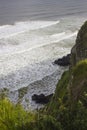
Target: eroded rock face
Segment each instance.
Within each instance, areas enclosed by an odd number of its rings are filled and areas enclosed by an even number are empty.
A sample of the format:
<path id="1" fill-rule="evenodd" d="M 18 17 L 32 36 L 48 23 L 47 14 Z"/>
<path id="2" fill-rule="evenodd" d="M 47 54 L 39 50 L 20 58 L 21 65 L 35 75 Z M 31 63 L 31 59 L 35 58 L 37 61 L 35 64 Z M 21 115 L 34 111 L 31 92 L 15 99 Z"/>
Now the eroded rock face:
<path id="1" fill-rule="evenodd" d="M 86 99 L 86 104 L 87 102 L 87 97 L 85 96 L 87 93 L 87 20 L 83 25 L 79 31 L 77 36 L 76 43 L 72 49 L 71 52 L 71 63 L 72 71 L 70 85 L 69 90 L 70 88 L 71 94 L 71 98 L 73 103 L 71 104 L 75 104 L 75 100 L 76 101 L 80 100 L 78 99 L 83 100 Z M 84 99 L 83 98 L 84 96 Z"/>
<path id="2" fill-rule="evenodd" d="M 83 60 L 87 58 L 87 21 L 86 21 L 79 31 L 77 37 L 75 46 L 72 48 L 71 53 L 71 61 L 72 67 L 74 64 L 75 66 L 77 62 Z"/>

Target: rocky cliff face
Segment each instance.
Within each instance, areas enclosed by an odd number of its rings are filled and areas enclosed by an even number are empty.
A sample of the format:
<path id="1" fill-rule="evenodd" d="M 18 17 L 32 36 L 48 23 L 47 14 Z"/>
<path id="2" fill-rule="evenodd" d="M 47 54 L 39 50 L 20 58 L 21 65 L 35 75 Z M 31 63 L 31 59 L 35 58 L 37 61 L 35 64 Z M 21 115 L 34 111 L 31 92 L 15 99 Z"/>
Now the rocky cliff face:
<path id="1" fill-rule="evenodd" d="M 75 103 L 75 101 L 77 102 L 79 100 L 83 100 L 83 97 L 86 101 L 85 102 L 87 103 L 87 97 L 84 96 L 87 94 L 87 22 L 85 22 L 79 31 L 77 36 L 76 43 L 72 49 L 71 52 L 71 65 L 72 67 L 70 79 L 70 84 L 69 86 L 70 92 L 72 103 Z"/>
<path id="2" fill-rule="evenodd" d="M 71 53 L 71 61 L 72 67 L 74 64 L 75 66 L 77 62 L 83 60 L 87 58 L 87 21 L 86 21 L 79 31 L 79 33 L 78 33 L 75 46 L 72 48 Z"/>

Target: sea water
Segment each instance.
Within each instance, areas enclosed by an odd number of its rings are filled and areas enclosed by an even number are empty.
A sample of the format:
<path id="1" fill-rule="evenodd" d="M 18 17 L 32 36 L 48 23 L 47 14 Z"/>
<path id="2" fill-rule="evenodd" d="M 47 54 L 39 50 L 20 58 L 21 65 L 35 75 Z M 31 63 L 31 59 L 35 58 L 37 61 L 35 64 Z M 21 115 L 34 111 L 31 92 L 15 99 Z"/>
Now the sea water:
<path id="1" fill-rule="evenodd" d="M 32 109 L 34 109 L 42 105 L 37 104 L 33 103 L 31 98 L 33 94 L 39 94 L 43 93 L 46 95 L 51 94 L 49 93 L 54 93 L 56 86 L 57 83 L 61 76 L 61 75 L 66 68 L 58 66 L 53 64 L 54 60 L 55 60 L 69 53 L 72 47 L 75 43 L 75 40 L 79 29 L 87 17 L 87 1 L 83 0 L 83 2 L 80 0 L 70 1 L 72 0 L 60 0 L 62 1 L 56 0 L 53 1 L 49 0 L 27 0 L 23 1 L 19 0 L 12 1 L 14 0 L 2 0 L 4 1 L 0 1 L 0 89 L 5 88 L 9 89 L 8 96 L 12 101 L 18 103 L 20 94 L 19 93 L 20 89 L 25 88 L 27 92 L 24 93 L 22 98 L 21 99 L 21 103 L 22 103 L 24 107 L 28 107 Z"/>

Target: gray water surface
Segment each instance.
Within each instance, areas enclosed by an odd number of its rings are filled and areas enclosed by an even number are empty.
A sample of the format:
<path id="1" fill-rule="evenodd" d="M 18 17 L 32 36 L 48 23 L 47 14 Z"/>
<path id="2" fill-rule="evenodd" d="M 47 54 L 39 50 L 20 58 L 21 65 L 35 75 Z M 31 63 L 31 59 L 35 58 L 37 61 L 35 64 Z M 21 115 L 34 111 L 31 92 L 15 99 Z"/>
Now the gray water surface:
<path id="1" fill-rule="evenodd" d="M 87 0 L 0 0 L 0 24 L 7 24 L 12 23 L 13 25 L 13 23 L 18 21 L 33 20 L 55 20 L 59 18 L 60 17 L 62 17 L 74 15 L 79 16 L 84 16 L 84 18 L 87 14 Z"/>
<path id="2" fill-rule="evenodd" d="M 35 109 L 42 106 L 39 104 L 36 105 L 35 102 L 32 102 L 31 97 L 34 94 L 39 94 L 43 93 L 47 95 L 55 92 L 56 85 L 61 76 L 61 75 L 65 69 L 64 67 L 60 67 L 53 64 L 54 60 L 70 53 L 72 47 L 75 43 L 75 41 L 78 31 L 79 30 L 81 26 L 87 18 L 87 0 L 0 0 L 0 89 L 6 88 L 9 92 L 8 95 L 11 101 L 16 102 L 16 103 L 20 100 L 24 107 L 27 108 L 27 104 L 28 105 L 30 109 Z M 20 91 L 24 91 L 24 95 L 22 92 L 22 97 L 23 98 L 19 99 L 20 95 Z M 25 101 L 27 100 L 28 102 Z"/>

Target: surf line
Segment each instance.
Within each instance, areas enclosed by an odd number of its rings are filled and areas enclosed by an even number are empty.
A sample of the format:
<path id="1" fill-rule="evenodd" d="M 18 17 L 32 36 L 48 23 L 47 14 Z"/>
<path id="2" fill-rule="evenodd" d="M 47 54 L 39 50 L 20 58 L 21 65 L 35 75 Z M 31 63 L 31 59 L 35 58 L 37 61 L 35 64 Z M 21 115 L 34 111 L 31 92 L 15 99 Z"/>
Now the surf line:
<path id="1" fill-rule="evenodd" d="M 0 32 L 1 36 L 0 34 L 0 39 L 3 39 L 4 37 L 4 39 L 15 36 L 16 35 L 24 33 L 28 31 L 31 31 L 41 29 L 52 26 L 53 25 L 55 25 L 61 22 L 59 21 L 54 21 L 56 22 L 50 21 L 52 22 L 47 22 L 47 21 L 43 23 L 42 21 L 41 25 L 37 24 L 39 23 L 39 21 L 35 22 L 30 21 L 32 22 L 27 23 L 29 22 L 25 23 L 27 22 L 22 22 L 22 24 L 26 24 L 23 26 L 25 27 L 21 29 L 23 30 L 20 30 L 21 26 L 20 27 L 21 24 L 21 22 L 19 22 L 19 24 L 11 25 L 7 25 L 3 26 L 0 27 Z M 17 32 L 13 32 L 12 28 L 13 29 L 17 29 L 16 28 L 18 29 L 15 31 L 19 31 Z M 12 33 L 11 31 L 9 35 L 8 33 L 8 30 L 12 31 Z M 18 27 L 17 25 L 18 25 L 20 26 Z M 3 32 L 3 36 L 2 34 Z M 7 32 L 4 32 L 5 31 Z"/>
<path id="2" fill-rule="evenodd" d="M 28 52 L 34 49 L 46 46 L 46 45 L 53 44 L 53 41 L 45 44 L 38 45 L 25 50 L 12 53 L 4 54 L 2 54 L 7 56 L 8 55 L 14 55 Z M 77 35 L 78 31 L 75 32 L 71 34 L 68 34 L 68 37 L 66 34 L 62 39 L 62 37 L 57 40 L 55 40 L 55 43 L 57 43 L 57 42 L 65 40 Z M 60 33 L 64 35 L 66 33 Z M 57 34 L 56 33 L 56 35 L 57 35 Z M 60 35 L 60 34 L 59 33 L 59 35 Z M 53 37 L 54 37 L 54 36 L 53 35 Z"/>

